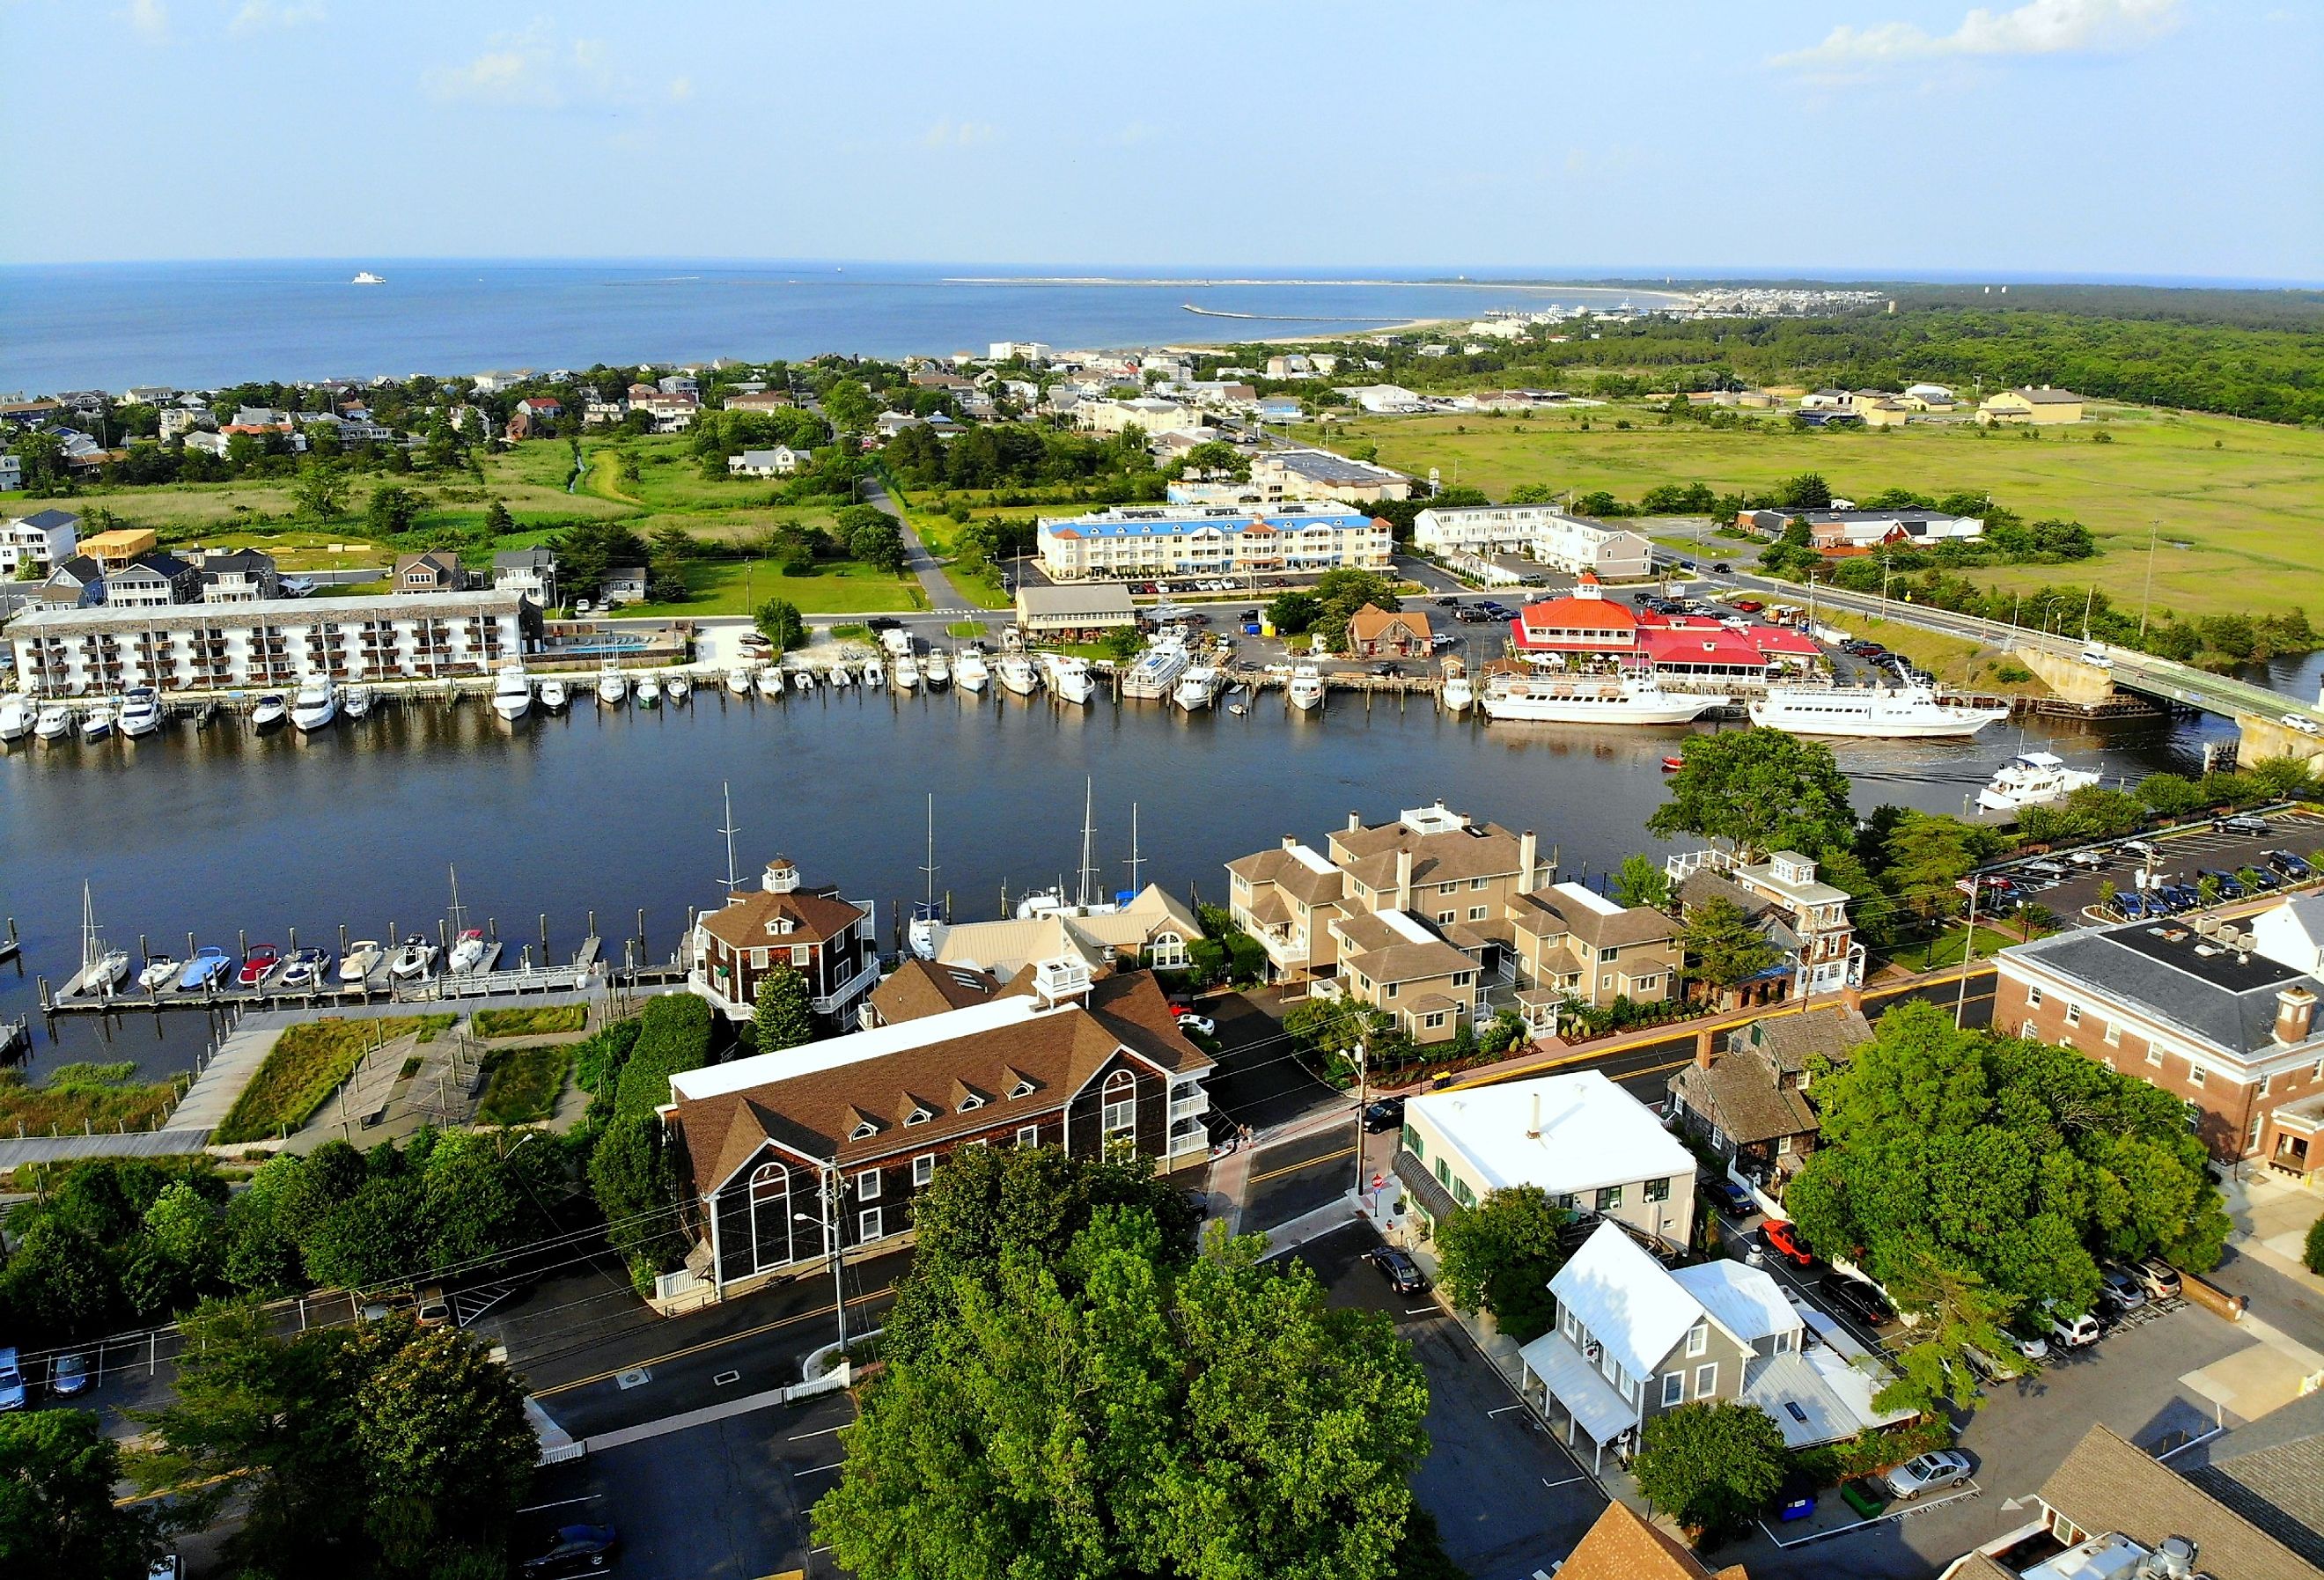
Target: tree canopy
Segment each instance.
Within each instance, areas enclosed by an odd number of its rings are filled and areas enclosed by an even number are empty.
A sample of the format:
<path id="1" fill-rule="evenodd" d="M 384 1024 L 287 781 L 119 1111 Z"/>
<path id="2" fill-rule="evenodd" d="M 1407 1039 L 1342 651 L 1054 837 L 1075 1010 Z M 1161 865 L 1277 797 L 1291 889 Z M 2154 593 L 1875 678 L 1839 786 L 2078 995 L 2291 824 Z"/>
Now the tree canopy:
<path id="1" fill-rule="evenodd" d="M 1849 802 L 1849 786 L 1830 746 L 1776 730 L 1756 727 L 1698 737 L 1689 743 L 1683 765 L 1665 781 L 1670 798 L 1647 818 L 1648 830 L 1665 838 L 1686 833 L 1729 843 L 1745 859 L 1758 859 L 1777 849 L 1793 849 L 1812 856 L 1852 840 L 1856 819 Z"/>
<path id="2" fill-rule="evenodd" d="M 1557 1234 L 1569 1217 L 1538 1186 L 1526 1185 L 1493 1189 L 1474 1207 L 1457 1208 L 1436 1226 L 1440 1284 L 1462 1308 L 1489 1310 L 1501 1332 L 1520 1344 L 1547 1331 L 1556 1321 L 1555 1303 L 1546 1286 L 1564 1262 Z"/>
<path id="3" fill-rule="evenodd" d="M 1773 1418 L 1757 1406 L 1722 1400 L 1690 1403 L 1655 1415 L 1645 1425 L 1632 1468 L 1640 1487 L 1654 1506 L 1670 1512 L 1688 1528 L 1716 1532 L 1738 1529 L 1765 1506 L 1782 1483 L 1788 1460 L 1782 1434 Z"/>
<path id="4" fill-rule="evenodd" d="M 1401 607 L 1393 579 L 1379 573 L 1352 568 L 1342 568 L 1325 571 L 1316 581 L 1311 592 L 1317 606 L 1309 628 L 1321 634 L 1333 651 L 1344 653 L 1349 651 L 1348 621 L 1367 604 L 1392 613 Z"/>
<path id="5" fill-rule="evenodd" d="M 0 1571 L 14 1580 L 144 1580 L 152 1537 L 148 1520 L 114 1504 L 114 1488 L 121 1474 L 119 1445 L 103 1433 L 97 1414 L 76 1408 L 17 1411 L 0 1418 Z"/>

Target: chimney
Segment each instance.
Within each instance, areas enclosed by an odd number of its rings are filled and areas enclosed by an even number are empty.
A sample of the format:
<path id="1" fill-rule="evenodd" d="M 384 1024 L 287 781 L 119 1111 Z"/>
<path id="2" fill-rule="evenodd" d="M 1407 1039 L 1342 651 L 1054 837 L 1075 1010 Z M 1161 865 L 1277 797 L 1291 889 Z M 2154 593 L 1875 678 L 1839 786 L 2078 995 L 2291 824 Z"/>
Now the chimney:
<path id="1" fill-rule="evenodd" d="M 1349 813 L 1346 827 L 1346 832 L 1352 833 L 1361 831 L 1360 813 L 1352 810 Z"/>
<path id="2" fill-rule="evenodd" d="M 2296 1046 L 2308 1040 L 2313 1030 L 2317 995 L 2306 987 L 2294 985 L 2281 990 L 2277 995 L 2278 1009 L 2273 1032 L 2276 1040 L 2286 1047 Z"/>
<path id="3" fill-rule="evenodd" d="M 1281 848 L 1286 852 L 1295 848 L 1298 842 L 1296 834 L 1286 834 L 1281 837 Z"/>
<path id="4" fill-rule="evenodd" d="M 1409 910 L 1412 895 L 1413 855 L 1409 849 L 1398 849 L 1397 861 L 1396 910 Z"/>
<path id="5" fill-rule="evenodd" d="M 1533 830 L 1527 829 L 1520 835 L 1519 864 L 1517 893 L 1530 893 L 1536 887 L 1536 875 L 1538 857 L 1537 836 Z"/>
<path id="6" fill-rule="evenodd" d="M 1693 1061 L 1696 1067 L 1706 1071 L 1712 1067 L 1714 1060 L 1714 1033 L 1706 1028 L 1697 1033 Z"/>
<path id="7" fill-rule="evenodd" d="M 1526 1135 L 1529 1140 L 1539 1140 L 1541 1133 L 1540 1107 L 1540 1095 L 1537 1090 L 1531 1095 L 1531 1117 Z"/>

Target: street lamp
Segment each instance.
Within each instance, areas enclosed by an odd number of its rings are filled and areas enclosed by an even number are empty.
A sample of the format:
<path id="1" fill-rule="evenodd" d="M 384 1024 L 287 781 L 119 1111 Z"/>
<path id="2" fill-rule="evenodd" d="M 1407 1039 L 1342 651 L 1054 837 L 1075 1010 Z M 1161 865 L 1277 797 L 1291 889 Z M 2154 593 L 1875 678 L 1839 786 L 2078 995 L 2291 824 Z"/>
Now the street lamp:
<path id="1" fill-rule="evenodd" d="M 829 1235 L 828 1249 L 834 1276 L 835 1305 L 837 1326 L 837 1348 L 844 1358 L 847 1342 L 842 1270 L 844 1265 L 844 1242 L 842 1238 L 841 1197 L 843 1186 L 835 1166 L 825 1176 L 825 1194 L 829 1207 L 828 1220 L 811 1214 L 793 1212 L 794 1222 L 816 1224 L 825 1228 Z"/>

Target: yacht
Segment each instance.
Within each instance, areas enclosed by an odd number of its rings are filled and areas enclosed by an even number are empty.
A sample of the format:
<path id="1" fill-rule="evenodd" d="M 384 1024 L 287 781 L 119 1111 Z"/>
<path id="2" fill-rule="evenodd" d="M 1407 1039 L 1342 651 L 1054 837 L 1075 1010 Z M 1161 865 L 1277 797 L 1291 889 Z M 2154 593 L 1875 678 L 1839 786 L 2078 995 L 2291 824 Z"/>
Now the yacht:
<path id="1" fill-rule="evenodd" d="M 649 675 L 639 679 L 636 688 L 635 699 L 638 706 L 643 708 L 653 708 L 659 707 L 662 697 L 661 685 L 656 677 Z"/>
<path id="2" fill-rule="evenodd" d="M 1032 659 L 1023 652 L 1010 652 L 1001 655 L 994 668 L 996 678 L 1003 689 L 1019 696 L 1029 696 L 1038 688 L 1039 677 Z"/>
<path id="3" fill-rule="evenodd" d="M 126 738 L 137 738 L 152 734 L 161 726 L 163 716 L 157 692 L 150 687 L 137 687 L 125 693 L 118 721 L 121 733 Z"/>
<path id="4" fill-rule="evenodd" d="M 137 976 L 137 984 L 142 991 L 157 992 L 173 983 L 183 969 L 182 963 L 166 955 L 151 957 Z"/>
<path id="5" fill-rule="evenodd" d="M 862 670 L 862 682 L 864 687 L 874 689 L 884 688 L 886 682 L 886 676 L 881 661 L 875 656 L 865 660 Z"/>
<path id="6" fill-rule="evenodd" d="M 1748 705 L 1752 724 L 1806 735 L 1884 738 L 1965 737 L 2008 716 L 2007 707 L 1980 707 L 1939 702 L 1932 689 L 1923 685 L 1899 688 L 1775 688 Z"/>
<path id="7" fill-rule="evenodd" d="M 1292 707 L 1303 712 L 1320 709 L 1325 702 L 1325 685 L 1318 667 L 1311 662 L 1296 666 L 1287 683 L 1287 697 Z"/>
<path id="8" fill-rule="evenodd" d="M 923 677 L 920 661 L 909 652 L 897 656 L 893 669 L 893 682 L 898 690 L 911 691 L 919 685 Z"/>
<path id="9" fill-rule="evenodd" d="M 386 282 L 383 277 L 366 270 L 358 273 L 350 282 L 356 285 L 379 285 Z"/>
<path id="10" fill-rule="evenodd" d="M 376 940 L 356 940 L 349 946 L 340 963 L 338 973 L 338 980 L 346 986 L 360 986 L 366 983 L 372 972 L 377 968 L 385 956 L 383 949 Z"/>
<path id="11" fill-rule="evenodd" d="M 972 693 L 982 693 L 988 682 L 990 671 L 984 654 L 973 646 L 960 652 L 955 667 L 955 679 L 962 690 Z"/>
<path id="12" fill-rule="evenodd" d="M 112 735 L 115 716 L 110 705 L 99 702 L 82 716 L 79 722 L 79 733 L 83 741 L 92 743 L 103 740 Z"/>
<path id="13" fill-rule="evenodd" d="M 337 692 L 327 676 L 318 675 L 306 678 L 296 693 L 290 714 L 292 725 L 303 735 L 328 727 L 337 720 L 338 709 Z"/>
<path id="14" fill-rule="evenodd" d="M 0 742 L 13 742 L 22 738 L 32 731 L 36 710 L 29 700 L 19 693 L 0 698 Z"/>
<path id="15" fill-rule="evenodd" d="M 279 693 L 269 692 L 262 695 L 257 700 L 251 716 L 251 723 L 254 732 L 264 733 L 280 726 L 289 717 L 289 708 L 283 697 Z"/>
<path id="16" fill-rule="evenodd" d="M 367 716 L 374 703 L 374 694 L 368 686 L 350 686 L 340 696 L 340 712 L 349 721 L 359 721 Z"/>
<path id="17" fill-rule="evenodd" d="M 553 678 L 545 680 L 541 685 L 538 699 L 543 710 L 551 714 L 562 713 L 567 707 L 569 700 L 567 688 L 564 680 Z"/>
<path id="18" fill-rule="evenodd" d="M 2101 777 L 2098 772 L 2069 768 L 2062 760 L 2051 753 L 2036 751 L 2018 753 L 1993 775 L 1990 782 L 1979 791 L 1978 802 L 1981 810 L 2006 813 L 2057 801 L 2077 790 L 2098 784 Z"/>
<path id="19" fill-rule="evenodd" d="M 61 739 L 71 732 L 73 721 L 69 711 L 62 704 L 51 702 L 40 707 L 33 728 L 38 738 L 45 743 Z"/>
<path id="20" fill-rule="evenodd" d="M 1121 694 L 1127 698 L 1161 699 L 1169 698 L 1176 684 L 1193 661 L 1182 640 L 1175 634 L 1159 635 L 1138 659 L 1121 682 Z"/>
<path id="21" fill-rule="evenodd" d="M 181 992 L 202 992 L 213 986 L 233 964 L 232 957 L 221 947 L 215 946 L 202 946 L 185 965 L 177 980 L 178 990 Z"/>
<path id="22" fill-rule="evenodd" d="M 492 708 L 503 720 L 512 723 L 523 717 L 531 707 L 531 695 L 529 679 L 521 662 L 512 661 L 503 665 L 497 673 L 491 698 Z"/>
<path id="23" fill-rule="evenodd" d="M 1465 715 L 1475 700 L 1474 685 L 1464 672 L 1454 671 L 1445 677 L 1439 693 L 1440 701 L 1444 710 L 1457 716 Z"/>
<path id="24" fill-rule="evenodd" d="M 601 701 L 608 705 L 617 707 L 622 704 L 628 694 L 628 679 L 615 661 L 608 660 L 603 667 L 597 685 L 597 693 Z"/>
<path id="25" fill-rule="evenodd" d="M 664 684 L 664 689 L 667 699 L 674 707 L 685 707 L 690 698 L 691 682 L 684 674 L 676 674 L 669 677 Z"/>
<path id="26" fill-rule="evenodd" d="M 1061 701 L 1076 706 L 1086 705 L 1094 695 L 1095 686 L 1087 661 L 1076 655 L 1053 655 L 1047 661 L 1047 680 L 1052 695 Z"/>
<path id="27" fill-rule="evenodd" d="M 1209 707 L 1219 691 L 1221 678 L 1217 670 L 1207 665 L 1198 665 L 1185 670 L 1175 687 L 1172 696 L 1176 706 L 1190 713 Z"/>
<path id="28" fill-rule="evenodd" d="M 758 691 L 761 697 L 771 699 L 779 698 L 785 688 L 784 672 L 776 665 L 770 663 L 762 667 L 757 671 L 755 681 Z"/>
<path id="29" fill-rule="evenodd" d="M 396 980 L 410 980 L 425 977 L 441 951 L 434 945 L 416 936 L 404 941 L 392 956 L 390 965 L 390 975 Z"/>
<path id="30" fill-rule="evenodd" d="M 488 947 L 481 929 L 468 929 L 462 930 L 452 948 L 448 962 L 450 972 L 458 975 L 467 975 L 476 970 L 484 958 Z"/>
<path id="31" fill-rule="evenodd" d="M 738 697 L 749 697 L 752 688 L 752 678 L 749 669 L 738 666 L 728 670 L 725 679 L 726 688 L 732 694 Z"/>
<path id="32" fill-rule="evenodd" d="M 1574 675 L 1553 674 L 1503 674 L 1488 679 L 1480 703 L 1488 718 L 1503 721 L 1625 725 L 1667 725 L 1691 722 L 1705 711 L 1729 704 L 1729 695 L 1665 692 L 1652 677 L 1628 674 Z"/>
<path id="33" fill-rule="evenodd" d="M 927 688 L 932 691 L 946 689 L 952 682 L 953 673 L 949 661 L 942 650 L 932 648 L 924 664 L 924 678 Z"/>

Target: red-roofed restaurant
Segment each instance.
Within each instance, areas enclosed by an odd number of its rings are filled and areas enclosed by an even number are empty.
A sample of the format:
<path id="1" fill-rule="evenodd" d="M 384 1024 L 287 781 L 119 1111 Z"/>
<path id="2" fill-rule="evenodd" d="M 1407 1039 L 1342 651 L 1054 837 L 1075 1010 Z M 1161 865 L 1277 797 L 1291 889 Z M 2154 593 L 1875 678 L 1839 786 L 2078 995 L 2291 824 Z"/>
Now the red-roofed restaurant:
<path id="1" fill-rule="evenodd" d="M 1601 586 L 1593 574 L 1584 572 L 1573 594 L 1529 605 L 1511 623 L 1514 644 L 1518 654 L 1606 654 L 1628 659 L 1639 652 L 1637 620 L 1627 605 L 1604 598 Z"/>

